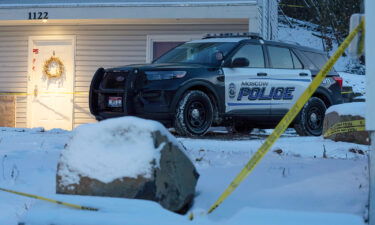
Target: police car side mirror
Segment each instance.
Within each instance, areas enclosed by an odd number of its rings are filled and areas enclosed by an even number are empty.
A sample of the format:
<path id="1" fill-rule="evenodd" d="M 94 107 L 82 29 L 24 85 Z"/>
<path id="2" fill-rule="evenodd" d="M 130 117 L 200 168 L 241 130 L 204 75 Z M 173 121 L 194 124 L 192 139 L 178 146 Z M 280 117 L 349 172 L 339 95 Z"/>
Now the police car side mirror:
<path id="1" fill-rule="evenodd" d="M 232 62 L 231 67 L 235 68 L 238 67 L 247 67 L 251 64 L 250 63 L 248 59 L 243 57 L 238 57 L 240 58 L 235 58 Z"/>

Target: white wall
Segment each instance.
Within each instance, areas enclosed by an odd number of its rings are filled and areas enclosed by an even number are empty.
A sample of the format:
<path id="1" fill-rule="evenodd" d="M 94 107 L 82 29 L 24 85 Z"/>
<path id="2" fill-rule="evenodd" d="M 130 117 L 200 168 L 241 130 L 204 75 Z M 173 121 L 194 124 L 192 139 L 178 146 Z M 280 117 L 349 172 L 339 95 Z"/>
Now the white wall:
<path id="1" fill-rule="evenodd" d="M 258 6 L 259 8 L 259 18 L 261 18 L 260 25 L 261 26 L 260 31 L 265 39 L 272 40 L 277 39 L 278 29 L 278 4 L 277 0 L 259 0 Z"/>

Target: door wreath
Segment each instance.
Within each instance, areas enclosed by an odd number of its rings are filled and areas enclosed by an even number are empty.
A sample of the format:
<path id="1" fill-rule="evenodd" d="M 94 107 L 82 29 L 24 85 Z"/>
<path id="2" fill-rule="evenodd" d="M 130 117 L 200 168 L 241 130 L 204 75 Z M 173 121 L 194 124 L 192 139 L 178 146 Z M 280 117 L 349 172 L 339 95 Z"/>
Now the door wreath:
<path id="1" fill-rule="evenodd" d="M 50 78 L 60 78 L 64 71 L 64 65 L 61 60 L 58 57 L 52 56 L 47 60 L 45 62 L 43 68 L 43 72 Z"/>

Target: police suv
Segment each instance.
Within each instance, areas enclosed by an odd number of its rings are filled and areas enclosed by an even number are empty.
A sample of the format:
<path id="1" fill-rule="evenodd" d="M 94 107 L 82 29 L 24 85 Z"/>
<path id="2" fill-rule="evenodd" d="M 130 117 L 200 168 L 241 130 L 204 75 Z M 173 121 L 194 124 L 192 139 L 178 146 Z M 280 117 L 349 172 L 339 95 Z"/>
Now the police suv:
<path id="1" fill-rule="evenodd" d="M 131 65 L 107 69 L 99 68 L 96 72 L 91 83 L 89 101 L 91 113 L 99 120 L 115 117 L 131 115 L 156 120 L 169 127 L 174 127 L 179 135 L 195 136 L 204 135 L 211 126 L 222 126 L 231 127 L 233 131 L 249 133 L 253 128 L 273 128 L 288 111 L 307 87 L 327 60 L 327 54 L 315 49 L 287 43 L 264 40 L 255 34 L 247 33 L 227 34 L 207 35 L 204 39 L 188 42 L 171 50 L 150 64 Z M 342 79 L 333 69 L 314 94 L 308 101 L 292 124 L 298 134 L 319 136 L 322 132 L 323 121 L 326 109 L 332 105 L 341 103 Z"/>

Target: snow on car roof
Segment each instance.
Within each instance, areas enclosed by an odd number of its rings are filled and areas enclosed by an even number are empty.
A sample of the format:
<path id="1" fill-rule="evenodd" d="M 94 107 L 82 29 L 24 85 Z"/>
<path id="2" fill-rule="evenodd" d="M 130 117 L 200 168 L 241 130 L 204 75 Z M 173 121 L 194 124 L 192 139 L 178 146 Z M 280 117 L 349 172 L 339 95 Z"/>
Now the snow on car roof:
<path id="1" fill-rule="evenodd" d="M 249 38 L 210 38 L 208 39 L 195 40 L 190 42 L 188 43 L 198 43 L 215 42 L 238 42 Z"/>

